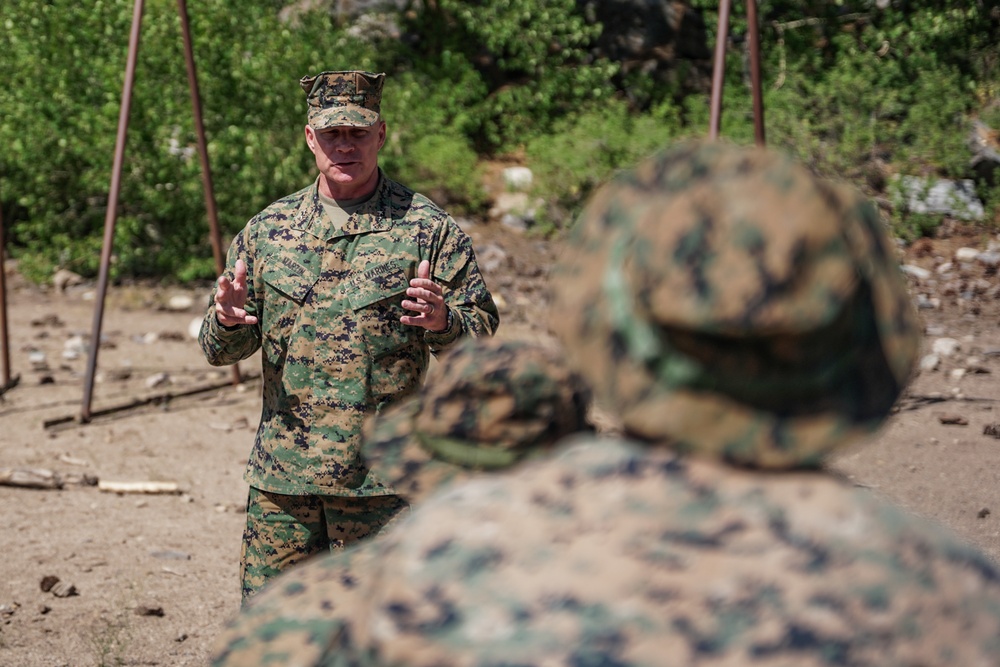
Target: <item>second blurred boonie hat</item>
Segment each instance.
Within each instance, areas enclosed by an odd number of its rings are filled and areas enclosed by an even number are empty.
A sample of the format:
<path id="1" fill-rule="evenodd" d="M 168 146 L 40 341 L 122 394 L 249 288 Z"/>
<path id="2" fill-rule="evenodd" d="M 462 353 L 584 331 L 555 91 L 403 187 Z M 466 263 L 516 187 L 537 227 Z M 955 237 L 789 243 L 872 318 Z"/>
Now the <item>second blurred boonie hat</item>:
<path id="1" fill-rule="evenodd" d="M 317 131 L 337 126 L 366 127 L 373 125 L 379 118 L 381 97 L 385 74 L 360 71 L 327 71 L 314 76 L 305 76 L 300 79 L 300 86 L 307 95 L 308 113 L 308 123 Z"/>
<path id="2" fill-rule="evenodd" d="M 564 436 L 589 429 L 586 418 L 591 396 L 580 376 L 572 372 L 555 349 L 527 341 L 503 341 L 492 338 L 471 338 L 462 340 L 430 370 L 422 391 L 374 416 L 365 424 L 361 454 L 369 468 L 412 503 L 420 500 L 446 482 L 468 475 L 472 472 L 502 470 L 551 447 Z"/>

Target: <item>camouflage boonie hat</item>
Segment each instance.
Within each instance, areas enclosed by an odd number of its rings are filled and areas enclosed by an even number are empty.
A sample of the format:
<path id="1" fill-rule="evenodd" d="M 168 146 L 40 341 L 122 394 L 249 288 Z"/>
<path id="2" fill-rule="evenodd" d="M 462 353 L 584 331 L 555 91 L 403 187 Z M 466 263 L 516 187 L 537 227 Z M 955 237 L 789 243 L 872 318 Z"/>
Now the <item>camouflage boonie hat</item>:
<path id="1" fill-rule="evenodd" d="M 723 142 L 690 142 L 661 152 L 601 188 L 587 205 L 552 281 L 556 297 L 552 325 L 601 402 L 618 411 L 626 432 L 646 440 L 665 441 L 679 451 L 704 454 L 737 464 L 768 468 L 816 467 L 830 450 L 879 426 L 909 379 L 919 346 L 920 328 L 890 242 L 874 208 L 856 191 L 821 180 L 789 158 L 766 149 L 737 147 Z"/>
<path id="2" fill-rule="evenodd" d="M 591 397 L 580 376 L 572 372 L 557 352 L 540 344 L 523 341 L 502 341 L 492 338 L 469 338 L 461 341 L 430 370 L 422 391 L 373 417 L 365 424 L 361 454 L 368 466 L 410 502 L 417 502 L 449 480 L 467 476 L 470 471 L 503 470 L 547 448 L 567 434 L 590 429 L 585 419 Z"/>
<path id="3" fill-rule="evenodd" d="M 300 79 L 300 85 L 307 95 L 308 111 L 308 123 L 317 131 L 336 126 L 367 127 L 373 125 L 379 118 L 381 97 L 385 74 L 359 71 L 338 71 L 336 72 L 324 72 L 314 76 L 306 76 Z"/>

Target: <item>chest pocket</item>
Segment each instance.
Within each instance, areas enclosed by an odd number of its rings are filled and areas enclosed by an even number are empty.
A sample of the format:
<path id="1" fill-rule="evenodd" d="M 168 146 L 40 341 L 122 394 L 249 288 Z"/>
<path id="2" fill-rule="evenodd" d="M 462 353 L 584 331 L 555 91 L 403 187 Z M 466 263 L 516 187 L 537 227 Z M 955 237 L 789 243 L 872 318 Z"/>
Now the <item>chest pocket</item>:
<path id="1" fill-rule="evenodd" d="M 317 276 L 301 267 L 287 267 L 279 262 L 270 261 L 261 275 L 265 284 L 264 309 L 262 323 L 265 329 L 273 336 L 275 332 L 279 333 L 278 337 L 284 347 L 295 329 L 297 320 L 305 303 L 317 282 Z"/>
<path id="2" fill-rule="evenodd" d="M 401 306 L 410 278 L 402 262 L 394 261 L 370 268 L 352 277 L 346 287 L 348 300 L 364 336 L 368 348 L 375 359 L 398 350 L 419 340 L 420 328 L 400 324 L 399 318 L 408 312 Z"/>

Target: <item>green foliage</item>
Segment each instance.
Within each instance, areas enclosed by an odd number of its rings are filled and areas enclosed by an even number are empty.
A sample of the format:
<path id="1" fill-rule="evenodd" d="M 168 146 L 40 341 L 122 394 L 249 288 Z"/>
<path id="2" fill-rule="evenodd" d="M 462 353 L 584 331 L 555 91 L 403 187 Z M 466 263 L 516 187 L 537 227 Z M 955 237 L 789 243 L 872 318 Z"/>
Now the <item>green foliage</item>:
<path id="1" fill-rule="evenodd" d="M 885 11 L 866 1 L 828 3 L 776 0 L 760 3 L 763 87 L 767 142 L 792 152 L 823 174 L 855 182 L 879 195 L 886 176 L 894 173 L 968 178 L 969 153 L 966 144 L 970 118 L 989 109 L 1000 91 L 1000 43 L 995 39 L 1000 19 L 987 5 L 971 2 L 943 3 L 932 0 L 895 2 Z M 745 20 L 739 13 L 733 17 L 731 34 L 736 37 L 728 56 L 721 134 L 739 142 L 753 141 L 751 96 L 746 69 Z M 928 233 L 940 222 L 940 216 L 912 215 L 898 208 L 893 213 L 894 232 L 907 237 Z M 707 125 L 707 112 L 702 100 L 685 100 L 689 121 Z M 714 3 L 696 2 L 705 8 L 707 25 L 715 27 Z"/>
<path id="2" fill-rule="evenodd" d="M 571 118 L 557 124 L 552 133 L 536 138 L 526 144 L 527 161 L 535 177 L 535 189 L 553 206 L 572 211 L 578 209 L 594 187 L 607 179 L 614 171 L 638 160 L 676 138 L 682 131 L 678 111 L 668 105 L 661 106 L 655 113 L 637 117 L 630 113 L 627 105 L 622 100 L 610 100 L 602 105 L 592 107 Z"/>
<path id="3" fill-rule="evenodd" d="M 305 186 L 316 174 L 302 135 L 305 113 L 298 77 L 324 70 L 360 68 L 388 72 L 383 112 L 390 128 L 381 164 L 392 175 L 458 213 L 477 214 L 486 206 L 477 164 L 498 154 L 523 154 L 534 171 L 537 194 L 547 199 L 550 225 L 572 218 L 588 193 L 615 170 L 677 137 L 708 132 L 710 91 L 683 92 L 673 83 L 685 77 L 619 76 L 620 66 L 591 55 L 601 26 L 588 24 L 572 0 L 438 0 L 395 16 L 370 15 L 358 21 L 321 9 L 288 22 L 279 19 L 282 1 L 193 0 L 188 5 L 217 208 L 224 244 L 256 212 L 272 200 Z M 1000 130 L 1000 20 L 994 3 L 897 0 L 882 11 L 870 0 L 764 0 L 759 3 L 767 142 L 801 157 L 821 173 L 852 181 L 881 196 L 894 174 L 968 178 L 967 122 L 974 116 Z M 58 266 L 94 276 L 102 244 L 133 4 L 125 0 L 96 0 L 83 4 L 62 0 L 5 0 L 0 15 L 0 66 L 7 75 L 0 92 L 0 192 L 10 249 L 31 278 L 42 281 Z M 144 17 L 115 230 L 113 276 L 154 276 L 188 280 L 214 276 L 202 179 L 176 5 L 169 0 L 148 0 Z M 729 33 L 721 134 L 741 144 L 754 141 L 743 6 L 735 3 Z M 897 233 L 907 236 L 928 233 L 938 220 L 911 216 L 897 207 L 892 216 Z M 703 13 L 713 47 L 718 2 L 692 0 Z M 980 193 L 996 221 L 1000 197 L 984 186 Z M 625 104 L 625 99 L 642 99 L 641 112 Z"/>
<path id="4" fill-rule="evenodd" d="M 100 0 L 82 5 L 65 0 L 5 2 L 0 40 L 0 64 L 12 77 L 0 91 L 0 143 L 10 148 L 0 155 L 0 181 L 12 251 L 23 257 L 22 266 L 35 280 L 45 279 L 55 265 L 95 275 L 106 216 L 133 5 L 123 0 Z M 300 188 L 311 179 L 311 157 L 305 149 L 301 128 L 305 121 L 298 75 L 330 66 L 325 46 L 334 46 L 326 16 L 293 30 L 279 23 L 271 7 L 221 0 L 188 4 L 217 209 L 225 243 L 246 220 L 269 201 Z M 146 2 L 136 67 L 116 224 L 112 275 L 206 277 L 213 275 L 205 201 L 177 7 L 167 0 Z"/>
<path id="5" fill-rule="evenodd" d="M 411 56 L 415 78 L 423 81 L 423 89 L 432 94 L 443 86 L 448 97 L 456 96 L 461 103 L 460 126 L 480 152 L 492 152 L 510 149 L 532 137 L 550 131 L 554 123 L 590 101 L 605 99 L 615 93 L 610 80 L 617 67 L 610 62 L 592 59 L 587 49 L 600 32 L 599 26 L 588 25 L 576 8 L 576 0 L 507 0 L 471 3 L 464 0 L 439 0 L 417 14 L 406 28 L 419 36 Z"/>
<path id="6" fill-rule="evenodd" d="M 449 133 L 440 131 L 415 137 L 399 146 L 399 151 L 383 157 L 382 167 L 392 173 L 404 173 L 408 175 L 406 181 L 408 186 L 426 195 L 439 204 L 446 205 L 449 211 L 454 214 L 478 212 L 484 205 L 485 198 L 477 155 L 465 138 L 454 131 Z"/>

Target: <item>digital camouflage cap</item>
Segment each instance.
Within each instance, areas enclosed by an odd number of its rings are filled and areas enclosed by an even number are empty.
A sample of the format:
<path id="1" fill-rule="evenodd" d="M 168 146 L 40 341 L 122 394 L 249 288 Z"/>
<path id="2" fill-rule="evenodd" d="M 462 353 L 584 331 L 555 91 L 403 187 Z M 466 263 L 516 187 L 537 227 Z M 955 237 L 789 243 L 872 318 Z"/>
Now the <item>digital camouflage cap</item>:
<path id="1" fill-rule="evenodd" d="M 385 74 L 360 71 L 327 71 L 314 76 L 306 76 L 300 79 L 300 85 L 307 95 L 308 113 L 308 123 L 317 131 L 336 126 L 367 127 L 372 125 L 379 119 L 381 98 Z"/>
<path id="2" fill-rule="evenodd" d="M 411 502 L 416 502 L 446 482 L 476 471 L 505 469 L 549 447 L 567 434 L 589 429 L 585 418 L 591 397 L 580 376 L 570 370 L 557 351 L 540 343 L 468 338 L 461 341 L 430 370 L 422 391 L 370 419 L 365 426 L 361 454 L 371 469 Z"/>
<path id="3" fill-rule="evenodd" d="M 812 467 L 837 446 L 880 425 L 909 378 L 919 346 L 919 327 L 894 252 L 875 209 L 856 191 L 820 179 L 789 158 L 767 149 L 739 147 L 723 142 L 689 142 L 665 150 L 615 178 L 596 193 L 583 212 L 553 279 L 555 298 L 552 325 L 601 402 L 617 410 L 627 432 L 648 441 L 666 441 L 680 451 L 703 454 L 738 464 L 771 468 Z"/>

